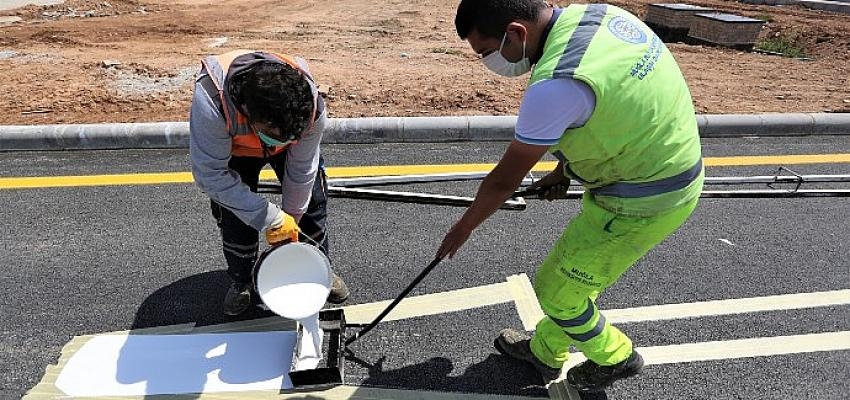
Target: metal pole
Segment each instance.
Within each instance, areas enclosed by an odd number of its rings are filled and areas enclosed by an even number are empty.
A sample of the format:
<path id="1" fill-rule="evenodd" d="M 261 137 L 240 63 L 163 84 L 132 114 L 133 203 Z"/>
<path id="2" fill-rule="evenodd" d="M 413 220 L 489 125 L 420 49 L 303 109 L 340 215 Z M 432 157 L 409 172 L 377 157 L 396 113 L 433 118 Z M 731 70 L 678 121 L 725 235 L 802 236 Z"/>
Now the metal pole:
<path id="1" fill-rule="evenodd" d="M 401 293 L 399 296 L 370 323 L 364 328 L 358 332 L 353 337 L 346 339 L 345 344 L 346 346 L 363 336 L 372 329 L 393 309 L 408 295 L 411 290 L 417 286 L 442 260 L 442 258 L 435 258 Z"/>
<path id="2" fill-rule="evenodd" d="M 329 196 L 340 198 L 348 198 L 419 204 L 429 204 L 467 207 L 471 205 L 475 198 L 410 192 L 384 191 L 378 190 L 349 188 L 329 186 L 328 191 Z M 499 209 L 512 210 L 523 210 L 527 207 L 525 201 L 521 199 L 510 199 L 503 204 Z"/>
<path id="3" fill-rule="evenodd" d="M 489 172 L 472 172 L 467 173 L 422 174 L 416 175 L 382 176 L 355 178 L 346 178 L 328 179 L 329 185 L 348 187 L 364 187 L 397 184 L 395 185 L 457 181 L 469 181 L 483 179 Z M 807 183 L 850 182 L 850 175 L 810 175 L 788 176 L 764 176 L 705 177 L 705 185 L 754 184 Z M 522 181 L 523 186 L 529 185 L 534 180 L 527 178 Z M 578 186 L 582 184 L 575 180 L 571 180 L 571 186 Z"/>

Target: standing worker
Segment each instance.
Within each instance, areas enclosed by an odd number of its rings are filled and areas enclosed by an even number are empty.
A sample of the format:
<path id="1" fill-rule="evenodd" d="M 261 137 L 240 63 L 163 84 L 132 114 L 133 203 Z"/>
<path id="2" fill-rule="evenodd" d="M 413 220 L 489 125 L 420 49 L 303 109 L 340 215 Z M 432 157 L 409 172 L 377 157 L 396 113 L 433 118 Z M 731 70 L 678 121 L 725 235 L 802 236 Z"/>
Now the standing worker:
<path id="1" fill-rule="evenodd" d="M 195 183 L 210 197 L 212 212 L 220 229 L 227 270 L 232 282 L 224 298 L 223 310 L 226 315 L 239 315 L 251 305 L 252 290 L 252 269 L 258 255 L 258 233 L 263 230 L 270 245 L 301 238 L 318 243 L 321 250 L 327 255 L 326 208 L 327 190 L 320 145 L 327 118 L 324 103 L 303 59 L 269 52 L 238 50 L 205 58 L 196 81 L 190 116 L 190 157 Z M 282 209 L 256 193 L 260 170 L 269 163 L 282 184 Z M 334 273 L 328 302 L 339 304 L 347 299 L 349 292 L 343 280 Z"/>
<path id="2" fill-rule="evenodd" d="M 533 336 L 517 330 L 504 329 L 494 341 L 498 351 L 533 364 L 547 383 L 557 378 L 573 344 L 589 359 L 566 372 L 568 383 L 581 392 L 600 392 L 617 380 L 638 374 L 644 363 L 628 337 L 606 321 L 594 302 L 600 292 L 614 283 L 635 262 L 679 228 L 695 209 L 705 179 L 696 120 L 689 90 L 673 56 L 655 34 L 635 16 L 610 4 L 572 5 L 559 10 L 540 0 L 461 0 L 455 20 L 457 32 L 480 57 L 485 66 L 497 74 L 510 77 L 522 75 L 534 68 L 519 110 L 515 137 L 494 169 L 484 179 L 471 206 L 445 235 L 436 257 L 452 257 L 467 240 L 472 232 L 512 195 L 527 174 L 548 150 L 559 160 L 557 168 L 530 186 L 549 200 L 563 197 L 571 177 L 585 185 L 581 212 L 572 219 L 536 273 L 534 288 L 545 317 L 538 323 Z"/>

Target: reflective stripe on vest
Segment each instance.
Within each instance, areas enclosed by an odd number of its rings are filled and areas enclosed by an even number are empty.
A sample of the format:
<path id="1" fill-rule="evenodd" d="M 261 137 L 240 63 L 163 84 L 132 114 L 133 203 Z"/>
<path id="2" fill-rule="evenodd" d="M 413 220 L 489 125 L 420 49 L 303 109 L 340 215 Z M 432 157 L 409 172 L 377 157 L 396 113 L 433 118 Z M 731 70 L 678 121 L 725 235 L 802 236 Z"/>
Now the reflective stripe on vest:
<path id="1" fill-rule="evenodd" d="M 544 51 L 529 80 L 529 86 L 547 79 L 575 79 L 587 84 L 596 96 L 595 108 L 590 118 L 582 126 L 566 128 L 558 143 L 548 149 L 563 165 L 564 174 L 583 183 L 590 194 L 599 195 L 607 209 L 627 214 L 646 215 L 666 210 L 698 195 L 700 188 L 692 184 L 701 178 L 703 170 L 698 133 L 689 91 L 675 60 L 657 36 L 635 16 L 613 5 L 595 4 L 586 5 L 570 4 L 559 16 L 545 41 Z M 634 69 L 639 69 L 642 74 L 635 75 Z"/>
<path id="2" fill-rule="evenodd" d="M 603 4 L 590 4 L 587 7 L 578 25 L 569 40 L 565 50 L 558 63 L 553 73 L 553 78 L 574 78 L 574 72 L 578 67 L 589 45 L 600 26 L 603 19 L 607 13 L 607 5 Z"/>
<path id="3" fill-rule="evenodd" d="M 679 174 L 666 178 L 655 181 L 649 182 L 634 183 L 630 182 L 618 182 L 608 185 L 596 188 L 590 190 L 591 194 L 624 198 L 634 198 L 645 197 L 667 193 L 682 189 L 686 187 L 694 181 L 700 175 L 703 165 L 701 158 L 693 167 Z"/>

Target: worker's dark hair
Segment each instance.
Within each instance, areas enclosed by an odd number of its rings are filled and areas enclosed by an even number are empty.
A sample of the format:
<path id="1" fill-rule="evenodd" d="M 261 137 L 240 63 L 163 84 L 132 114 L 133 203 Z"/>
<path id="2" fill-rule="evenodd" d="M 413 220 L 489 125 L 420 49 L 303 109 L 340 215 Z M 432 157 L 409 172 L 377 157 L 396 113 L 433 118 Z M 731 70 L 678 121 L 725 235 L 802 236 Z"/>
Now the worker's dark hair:
<path id="1" fill-rule="evenodd" d="M 243 105 L 250 121 L 265 123 L 272 125 L 280 129 L 282 137 L 277 139 L 287 139 L 289 135 L 299 135 L 309 126 L 313 112 L 314 101 L 312 89 L 305 75 L 288 64 L 270 61 L 263 61 L 252 67 L 242 76 L 237 101 Z"/>
<path id="2" fill-rule="evenodd" d="M 540 11 L 548 6 L 544 0 L 462 0 L 458 7 L 455 20 L 456 30 L 461 39 L 466 39 L 473 30 L 477 30 L 482 36 L 501 39 L 507 25 L 513 21 L 520 20 L 535 21 L 538 17 Z"/>

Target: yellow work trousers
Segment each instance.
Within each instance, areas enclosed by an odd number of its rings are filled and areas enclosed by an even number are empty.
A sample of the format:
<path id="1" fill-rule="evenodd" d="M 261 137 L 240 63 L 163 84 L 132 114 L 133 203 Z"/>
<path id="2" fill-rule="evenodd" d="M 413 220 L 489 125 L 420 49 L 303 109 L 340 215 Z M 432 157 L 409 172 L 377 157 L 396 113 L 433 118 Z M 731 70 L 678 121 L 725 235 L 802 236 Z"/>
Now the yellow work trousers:
<path id="1" fill-rule="evenodd" d="M 640 258 L 674 232 L 687 220 L 697 205 L 698 198 L 663 214 L 647 217 L 625 216 L 608 211 L 597 205 L 590 194 L 584 193 L 581 212 L 573 218 L 540 267 L 535 277 L 534 288 L 539 302 L 546 316 L 537 325 L 531 344 L 532 353 L 548 365 L 559 369 L 568 358 L 570 345 L 575 345 L 589 359 L 600 365 L 613 365 L 625 360 L 633 351 L 632 342 L 626 335 L 606 321 L 594 302 L 600 292 L 611 285 Z"/>

